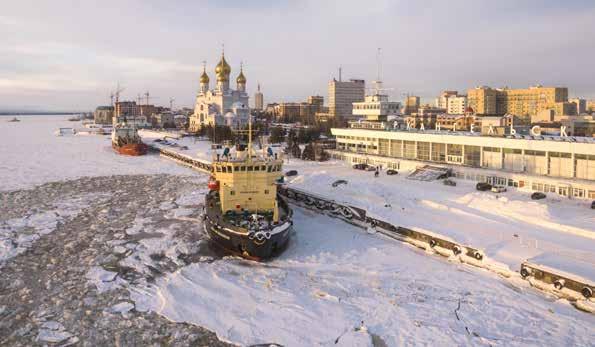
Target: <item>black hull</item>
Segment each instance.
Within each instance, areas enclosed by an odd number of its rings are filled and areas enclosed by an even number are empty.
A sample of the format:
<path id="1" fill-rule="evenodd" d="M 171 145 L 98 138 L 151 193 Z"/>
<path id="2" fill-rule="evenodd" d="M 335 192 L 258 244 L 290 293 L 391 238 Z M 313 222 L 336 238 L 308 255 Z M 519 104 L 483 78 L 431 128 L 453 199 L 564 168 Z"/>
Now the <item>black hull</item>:
<path id="1" fill-rule="evenodd" d="M 254 260 L 264 260 L 278 255 L 287 247 L 293 228 L 291 218 L 292 212 L 285 200 L 281 196 L 277 196 L 279 208 L 283 210 L 285 216 L 290 217 L 276 226 L 270 226 L 270 230 L 264 230 L 258 233 L 250 233 L 247 229 L 236 226 L 224 221 L 225 219 L 221 214 L 218 203 L 218 195 L 211 191 L 205 198 L 204 230 L 211 241 L 221 248 L 230 253 Z M 268 238 L 263 236 L 267 234 Z"/>
<path id="2" fill-rule="evenodd" d="M 284 231 L 271 236 L 271 238 L 263 240 L 261 244 L 257 240 L 251 239 L 246 235 L 242 235 L 231 232 L 220 226 L 209 219 L 205 219 L 204 224 L 205 231 L 211 241 L 221 248 L 233 254 L 257 261 L 268 259 L 280 254 L 286 248 L 289 241 L 292 228 L 291 226 Z"/>

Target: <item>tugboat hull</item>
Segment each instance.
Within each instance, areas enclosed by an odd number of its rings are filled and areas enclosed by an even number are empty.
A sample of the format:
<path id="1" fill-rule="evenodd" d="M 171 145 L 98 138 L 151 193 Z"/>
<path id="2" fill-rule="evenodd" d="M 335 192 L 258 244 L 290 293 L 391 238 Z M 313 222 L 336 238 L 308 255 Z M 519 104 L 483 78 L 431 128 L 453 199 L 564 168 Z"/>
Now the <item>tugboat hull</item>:
<path id="1" fill-rule="evenodd" d="M 120 154 L 125 155 L 136 156 L 145 155 L 148 151 L 148 145 L 144 144 L 145 143 L 131 144 L 127 144 L 120 146 L 112 142 L 112 146 L 115 151 Z"/>
<path id="2" fill-rule="evenodd" d="M 256 232 L 225 222 L 225 218 L 220 214 L 217 202 L 218 198 L 212 192 L 207 194 L 205 207 L 204 222 L 204 231 L 213 243 L 231 253 L 250 259 L 259 261 L 273 257 L 281 253 L 286 247 L 290 238 L 293 227 L 291 219 L 289 218 L 282 222 L 265 230 L 256 231 Z M 290 217 L 292 212 L 284 200 L 279 203 L 285 211 L 285 214 Z M 276 199 L 284 199 L 279 196 Z"/>
<path id="3" fill-rule="evenodd" d="M 275 235 L 271 235 L 270 239 L 266 239 L 259 241 L 251 238 L 247 235 L 234 232 L 229 228 L 223 227 L 206 217 L 204 224 L 204 229 L 210 240 L 219 247 L 231 253 L 251 260 L 260 261 L 273 257 L 281 253 L 286 247 L 289 241 L 292 228 L 291 226 Z"/>

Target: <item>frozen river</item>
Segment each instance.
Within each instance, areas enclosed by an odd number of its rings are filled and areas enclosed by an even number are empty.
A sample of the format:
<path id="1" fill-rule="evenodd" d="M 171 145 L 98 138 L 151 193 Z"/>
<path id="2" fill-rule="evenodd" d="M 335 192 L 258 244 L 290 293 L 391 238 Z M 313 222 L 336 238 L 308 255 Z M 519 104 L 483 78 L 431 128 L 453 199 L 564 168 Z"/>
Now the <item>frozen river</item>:
<path id="1" fill-rule="evenodd" d="M 595 316 L 576 310 L 564 300 L 557 300 L 527 286 L 526 282 L 505 280 L 489 272 L 425 254 L 419 250 L 397 242 L 389 241 L 344 223 L 299 208 L 295 209 L 295 234 L 289 247 L 279 258 L 260 264 L 235 258 L 200 254 L 195 248 L 204 241 L 191 235 L 201 229 L 197 214 L 202 203 L 206 175 L 182 168 L 172 162 L 153 155 L 133 158 L 114 155 L 107 137 L 91 136 L 55 137 L 52 131 L 61 126 L 73 126 L 62 117 L 23 117 L 21 123 L 0 123 L 0 135 L 6 141 L 0 148 L 0 190 L 29 189 L 39 184 L 88 176 L 172 174 L 174 178 L 144 176 L 136 181 L 133 192 L 143 201 L 138 204 L 124 188 L 103 189 L 99 192 L 73 192 L 46 212 L 44 205 L 35 207 L 33 216 L 42 216 L 41 222 L 33 222 L 23 206 L 11 210 L 11 216 L 0 216 L 0 222 L 6 222 L 3 236 L 6 246 L 18 241 L 32 229 L 40 231 L 21 246 L 33 250 L 49 237 L 62 235 L 69 230 L 77 237 L 77 225 L 68 222 L 93 209 L 100 217 L 86 216 L 93 225 L 106 223 L 104 216 L 115 216 L 113 228 L 93 228 L 98 243 L 93 249 L 104 248 L 117 258 L 118 266 L 134 269 L 134 279 L 115 277 L 115 273 L 97 266 L 82 269 L 92 285 L 115 298 L 127 290 L 134 305 L 118 303 L 108 311 L 125 318 L 133 312 L 156 313 L 174 322 L 186 322 L 212 330 L 220 339 L 244 345 L 273 342 L 289 346 L 381 346 L 414 345 L 509 346 L 514 345 L 591 346 L 595 338 Z M 547 241 L 571 252 L 575 246 L 579 257 L 593 249 L 576 234 L 532 222 L 539 216 L 575 231 L 593 231 L 591 218 L 576 214 L 583 206 L 573 202 L 555 202 L 556 210 L 533 204 L 519 193 L 512 192 L 502 197 L 472 193 L 467 184 L 461 184 L 452 192 L 446 187 L 420 182 L 398 190 L 410 181 L 384 176 L 376 181 L 366 173 L 355 172 L 339 163 L 313 164 L 292 160 L 285 169 L 296 168 L 301 174 L 290 184 L 330 195 L 337 194 L 329 185 L 337 177 L 347 178 L 349 185 L 339 188 L 344 199 L 391 218 L 400 225 L 419 226 L 433 231 L 460 230 L 456 237 L 471 242 L 486 240 L 488 255 L 512 266 L 519 257 L 498 248 L 490 234 L 498 230 L 502 242 L 517 242 L 520 249 L 544 250 L 544 246 L 530 247 L 504 232 L 525 233 L 529 239 L 541 228 L 552 235 Z M 58 322 L 71 336 L 86 336 L 67 320 Z M 6 259 L 8 269 L 27 253 L 12 252 Z M 509 205 L 523 209 L 526 218 L 511 214 Z M 109 196 L 115 195 L 127 202 L 120 204 Z M 391 213 L 383 212 L 387 201 L 392 207 Z M 164 187 L 145 192 L 144 187 Z M 176 184 L 178 176 L 190 177 Z M 71 189 L 81 189 L 80 182 Z M 115 233 L 102 237 L 101 232 Z M 65 231 L 60 225 L 71 225 Z"/>

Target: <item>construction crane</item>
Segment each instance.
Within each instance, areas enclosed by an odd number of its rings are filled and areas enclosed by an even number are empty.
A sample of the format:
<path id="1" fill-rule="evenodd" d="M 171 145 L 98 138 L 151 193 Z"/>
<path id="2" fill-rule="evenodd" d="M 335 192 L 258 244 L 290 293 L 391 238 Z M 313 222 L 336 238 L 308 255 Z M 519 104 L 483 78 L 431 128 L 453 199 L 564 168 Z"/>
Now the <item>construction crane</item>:
<path id="1" fill-rule="evenodd" d="M 150 105 L 149 104 L 150 99 L 155 99 L 159 97 L 151 97 L 149 91 L 147 91 L 142 95 L 144 95 L 146 103 L 146 105 Z"/>

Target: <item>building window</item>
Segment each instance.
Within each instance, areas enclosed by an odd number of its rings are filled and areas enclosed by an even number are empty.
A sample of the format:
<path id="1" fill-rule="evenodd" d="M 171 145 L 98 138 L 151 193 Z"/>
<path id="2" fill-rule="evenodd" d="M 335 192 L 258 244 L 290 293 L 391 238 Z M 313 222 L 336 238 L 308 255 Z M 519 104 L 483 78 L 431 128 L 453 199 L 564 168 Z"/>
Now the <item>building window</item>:
<path id="1" fill-rule="evenodd" d="M 269 190 L 264 190 L 264 194 L 269 194 Z"/>
<path id="2" fill-rule="evenodd" d="M 573 196 L 577 198 L 584 198 L 585 196 L 585 190 L 583 189 L 577 188 L 573 188 Z"/>
<path id="3" fill-rule="evenodd" d="M 428 142 L 417 142 L 417 158 L 420 160 L 429 161 L 430 159 L 430 143 Z"/>

